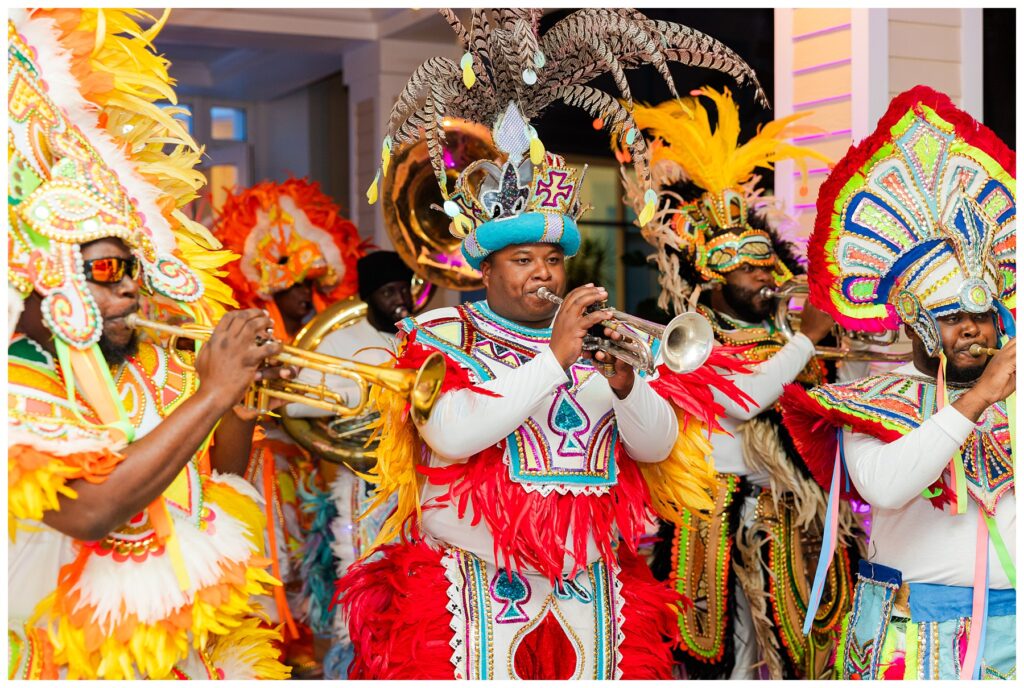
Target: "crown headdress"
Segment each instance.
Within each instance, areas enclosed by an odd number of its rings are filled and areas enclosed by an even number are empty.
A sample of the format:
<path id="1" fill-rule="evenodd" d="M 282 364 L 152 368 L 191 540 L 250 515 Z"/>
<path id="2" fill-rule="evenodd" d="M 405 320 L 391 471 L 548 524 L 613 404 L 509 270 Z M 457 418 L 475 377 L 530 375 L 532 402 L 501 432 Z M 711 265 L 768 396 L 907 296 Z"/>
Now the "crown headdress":
<path id="1" fill-rule="evenodd" d="M 992 132 L 952 104 L 948 97 L 922 85 L 895 97 L 873 134 L 847 153 L 823 185 L 819 196 L 816 223 L 809 245 L 811 300 L 847 328 L 871 331 L 893 330 L 903 321 L 914 329 L 931 355 L 937 355 L 941 345 L 935 318 L 958 311 L 983 312 L 995 309 L 1006 319 L 1015 301 L 1015 155 Z"/>
<path id="2" fill-rule="evenodd" d="M 739 84 L 752 82 L 763 105 L 767 102 L 751 68 L 724 44 L 685 26 L 651 19 L 632 9 L 585 9 L 576 11 L 540 34 L 540 9 L 472 10 L 472 21 L 467 28 L 450 9 L 441 10 L 465 50 L 460 63 L 444 58 L 430 58 L 416 70 L 393 107 L 382 149 L 381 167 L 366 196 L 375 203 L 380 178 L 387 175 L 393 145 L 426 139 L 434 172 L 452 222 L 452 233 L 464 240 L 464 255 L 477 266 L 490 245 L 538 241 L 556 241 L 568 250 L 578 242 L 576 195 L 580 180 L 555 156 L 549 156 L 529 121 L 558 100 L 584 110 L 627 143 L 639 175 L 649 187 L 648 148 L 631 115 L 632 96 L 623 70 L 651 63 L 659 70 L 673 95 L 677 95 L 667 65 L 669 61 L 714 68 L 735 78 Z M 448 115 L 492 126 L 497 146 L 507 155 L 506 161 L 467 168 L 459 178 L 454 195 L 449 193 L 443 155 L 443 120 Z M 624 103 L 587 83 L 603 73 L 612 74 Z M 654 211 L 655 196 L 651 190 L 640 218 L 645 224 Z M 527 219 L 520 223 L 507 223 L 507 211 Z M 493 222 L 503 222 L 502 230 L 517 230 L 501 236 Z"/>

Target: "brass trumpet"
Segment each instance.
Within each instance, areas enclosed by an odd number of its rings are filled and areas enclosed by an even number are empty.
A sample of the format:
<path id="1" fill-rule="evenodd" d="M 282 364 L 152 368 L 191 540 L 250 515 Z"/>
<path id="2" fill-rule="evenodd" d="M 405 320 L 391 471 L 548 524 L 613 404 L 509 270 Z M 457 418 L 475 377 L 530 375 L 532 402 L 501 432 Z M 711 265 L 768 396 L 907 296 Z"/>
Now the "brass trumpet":
<path id="1" fill-rule="evenodd" d="M 987 356 L 993 356 L 999 351 L 997 349 L 986 347 L 976 343 L 971 345 L 968 350 L 968 353 L 972 356 L 976 357 Z"/>
<path id="2" fill-rule="evenodd" d="M 806 297 L 809 292 L 807 283 L 794 282 L 777 289 L 765 286 L 759 292 L 762 297 L 778 300 L 773 320 L 776 327 L 788 342 L 795 335 L 789 311 L 789 303 L 792 298 L 800 296 Z M 859 351 L 846 349 L 839 347 L 816 347 L 815 356 L 824 360 L 905 362 L 911 360 L 911 353 L 895 353 L 872 351 Z M 837 340 L 855 341 L 878 346 L 891 346 L 898 340 L 898 332 L 871 333 L 848 330 L 836 324 L 833 330 Z"/>
<path id="3" fill-rule="evenodd" d="M 377 385 L 409 398 L 414 422 L 421 424 L 427 420 L 440 393 L 446 369 L 444 358 L 440 353 L 432 354 L 418 370 L 398 369 L 375 366 L 329 356 L 292 346 L 285 345 L 280 353 L 272 358 L 275 363 L 321 372 L 321 384 L 311 385 L 283 379 L 258 381 L 247 390 L 245 406 L 262 414 L 269 412 L 269 403 L 272 398 L 326 410 L 338 416 L 349 417 L 363 413 L 369 401 L 369 385 Z M 211 338 L 213 327 L 194 324 L 172 325 L 146 320 L 132 313 L 125 321 L 132 329 L 143 329 L 170 335 L 170 353 L 185 370 L 195 370 L 192 366 L 184 362 L 177 353 L 177 339 L 184 338 L 205 342 Z M 357 404 L 349 406 L 341 396 L 327 388 L 326 379 L 329 374 L 353 380 L 361 393 Z"/>
<path id="4" fill-rule="evenodd" d="M 662 341 L 660 352 L 665 365 L 675 373 L 689 373 L 702 366 L 712 351 L 714 344 L 714 333 L 708 320 L 697 313 L 689 312 L 677 316 L 666 325 L 656 323 L 611 308 L 613 316 L 600 324 L 624 334 L 619 342 L 588 334 L 584 339 L 583 350 L 602 351 L 625 362 L 636 370 L 652 375 L 656 369 L 654 350 L 636 332 L 641 332 Z M 564 300 L 542 286 L 537 292 L 538 296 L 559 305 Z M 604 310 L 595 304 L 590 310 Z"/>

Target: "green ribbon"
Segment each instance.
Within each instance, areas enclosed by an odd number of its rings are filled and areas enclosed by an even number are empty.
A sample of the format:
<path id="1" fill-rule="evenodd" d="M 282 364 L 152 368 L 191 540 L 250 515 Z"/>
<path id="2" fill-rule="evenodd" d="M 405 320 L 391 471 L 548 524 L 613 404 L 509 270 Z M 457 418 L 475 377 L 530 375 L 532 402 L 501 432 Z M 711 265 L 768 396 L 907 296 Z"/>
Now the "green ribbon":
<path id="1" fill-rule="evenodd" d="M 981 512 L 988 530 L 991 542 L 1003 569 L 1007 576 L 1012 587 L 1016 589 L 1016 568 L 1012 557 L 1008 551 L 994 519 L 983 510 Z"/>

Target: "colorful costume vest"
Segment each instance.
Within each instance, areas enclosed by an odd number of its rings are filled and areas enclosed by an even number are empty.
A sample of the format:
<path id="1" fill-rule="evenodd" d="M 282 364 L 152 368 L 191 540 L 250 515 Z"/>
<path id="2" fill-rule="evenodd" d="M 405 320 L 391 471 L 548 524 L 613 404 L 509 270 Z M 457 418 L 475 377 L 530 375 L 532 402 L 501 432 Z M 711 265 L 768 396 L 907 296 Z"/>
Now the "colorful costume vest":
<path id="1" fill-rule="evenodd" d="M 205 446 L 163 493 L 162 508 L 147 508 L 98 542 L 80 542 L 39 523 L 45 512 L 57 508 L 57 495 L 76 497 L 68 482 L 77 478 L 99 483 L 125 458 L 84 401 L 68 402 L 62 372 L 51 356 L 29 339 L 19 336 L 9 345 L 8 430 L 9 464 L 9 583 L 10 587 L 9 636 L 17 637 L 8 677 L 127 678 L 285 678 L 288 671 L 276 661 L 278 632 L 261 628 L 250 597 L 265 593 L 274 581 L 263 569 L 267 563 L 258 556 L 264 524 L 254 491 L 239 476 L 212 474 Z M 143 342 L 137 354 L 111 372 L 137 438 L 154 428 L 198 387 L 196 374 L 183 370 L 164 349 Z"/>

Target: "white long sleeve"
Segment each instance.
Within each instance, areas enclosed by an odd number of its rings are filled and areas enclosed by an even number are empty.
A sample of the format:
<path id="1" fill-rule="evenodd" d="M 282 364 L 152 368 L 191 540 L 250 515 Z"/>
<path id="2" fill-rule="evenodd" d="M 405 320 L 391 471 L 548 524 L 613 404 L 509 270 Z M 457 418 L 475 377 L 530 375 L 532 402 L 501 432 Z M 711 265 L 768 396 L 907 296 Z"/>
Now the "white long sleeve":
<path id="1" fill-rule="evenodd" d="M 814 355 L 815 345 L 804 335 L 798 332 L 793 338 L 768 360 L 756 366 L 751 374 L 729 376 L 739 389 L 752 398 L 755 402 L 748 408 L 744 408 L 742 404 L 733 400 L 718 390 L 714 389 L 715 401 L 722 404 L 728 417 L 741 421 L 745 421 L 755 417 L 774 404 L 782 394 L 784 386 L 794 381 Z"/>
<path id="2" fill-rule="evenodd" d="M 947 406 L 911 432 L 892 442 L 886 443 L 867 434 L 844 431 L 843 436 L 846 463 L 853 483 L 867 502 L 873 506 L 885 509 L 899 509 L 912 500 L 919 498 L 922 491 L 937 480 L 956 452 L 964 444 L 975 425 L 952 406 Z"/>
<path id="3" fill-rule="evenodd" d="M 619 436 L 631 458 L 639 462 L 657 462 L 666 458 L 674 445 L 678 431 L 678 421 L 670 403 L 653 390 L 646 379 L 637 376 L 630 394 L 624 399 L 619 399 L 613 395 L 612 407 L 615 413 Z"/>
<path id="4" fill-rule="evenodd" d="M 548 403 L 550 394 L 567 381 L 566 373 L 548 347 L 524 365 L 476 386 L 501 396 L 493 397 L 468 390 L 455 390 L 442 395 L 436 403 L 428 421 L 420 429 L 421 436 L 439 457 L 451 462 L 460 462 L 504 439 L 520 426 L 538 404 Z"/>

